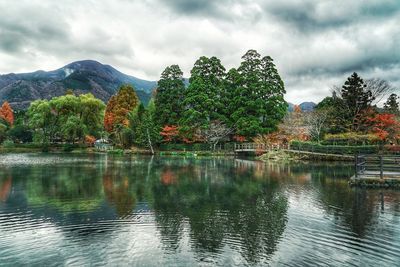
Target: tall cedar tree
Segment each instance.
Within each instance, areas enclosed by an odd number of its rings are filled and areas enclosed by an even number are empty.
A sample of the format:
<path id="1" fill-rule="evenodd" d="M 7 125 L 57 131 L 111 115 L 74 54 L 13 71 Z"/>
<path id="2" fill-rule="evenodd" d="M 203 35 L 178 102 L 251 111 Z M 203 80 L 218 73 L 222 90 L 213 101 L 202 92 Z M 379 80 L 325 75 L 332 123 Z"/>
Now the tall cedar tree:
<path id="1" fill-rule="evenodd" d="M 232 118 L 237 129 L 237 134 L 248 137 L 253 137 L 259 134 L 269 133 L 276 130 L 278 123 L 282 120 L 286 113 L 287 109 L 287 104 L 284 98 L 285 91 L 283 82 L 279 75 L 271 57 L 265 57 L 261 58 L 260 54 L 254 50 L 250 50 L 242 57 L 243 61 L 237 71 L 230 70 L 230 74 L 234 76 L 238 75 L 238 77 L 229 77 L 229 80 L 235 82 L 231 109 L 232 113 Z"/>
<path id="2" fill-rule="evenodd" d="M 13 111 L 10 105 L 7 101 L 5 101 L 0 108 L 0 118 L 9 124 L 9 126 L 12 126 L 14 122 L 14 116 Z"/>
<path id="3" fill-rule="evenodd" d="M 393 93 L 393 95 L 392 93 L 384 104 L 384 111 L 388 113 L 398 115 L 399 113 L 399 104 L 397 100 L 398 100 L 398 96 L 397 95 Z"/>
<path id="4" fill-rule="evenodd" d="M 177 124 L 182 115 L 183 111 L 183 100 L 185 89 L 184 81 L 183 77 L 183 73 L 178 65 L 171 65 L 162 72 L 160 80 L 159 79 L 155 97 L 155 116 L 158 123 L 160 127 L 167 125 L 173 125 Z"/>
<path id="5" fill-rule="evenodd" d="M 203 128 L 207 128 L 213 120 L 217 120 L 225 122 L 227 120 L 226 115 L 226 105 L 223 101 L 225 97 L 224 91 L 225 89 L 225 69 L 218 58 L 214 57 L 209 58 L 202 55 L 195 63 L 191 71 L 190 84 L 186 91 L 184 103 L 186 108 L 185 112 L 180 124 L 184 129 Z"/>
<path id="6" fill-rule="evenodd" d="M 354 131 L 358 131 L 362 125 L 361 121 L 365 119 L 363 116 L 365 111 L 371 107 L 371 103 L 374 99 L 370 90 L 365 90 L 366 86 L 362 78 L 358 76 L 358 74 L 354 72 L 347 80 L 343 86 L 341 92 L 344 103 L 345 104 L 346 114 L 345 118 L 349 129 Z"/>
<path id="7" fill-rule="evenodd" d="M 106 130 L 110 133 L 121 129 L 124 127 L 128 126 L 129 122 L 128 117 L 128 113 L 135 109 L 135 107 L 139 104 L 139 100 L 135 91 L 134 87 L 130 85 L 124 85 L 120 87 L 120 88 L 117 94 L 111 97 L 107 104 L 104 120 L 104 126 Z"/>

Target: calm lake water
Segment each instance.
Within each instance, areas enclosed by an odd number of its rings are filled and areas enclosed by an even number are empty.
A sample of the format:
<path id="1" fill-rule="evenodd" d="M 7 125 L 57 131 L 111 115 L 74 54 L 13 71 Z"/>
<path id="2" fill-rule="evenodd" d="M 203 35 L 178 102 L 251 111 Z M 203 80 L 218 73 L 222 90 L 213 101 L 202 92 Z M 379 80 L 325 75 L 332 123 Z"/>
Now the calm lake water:
<path id="1" fill-rule="evenodd" d="M 76 266 L 102 265 L 117 266 L 248 266 L 283 265 L 291 266 L 322 265 L 392 266 L 400 264 L 400 191 L 351 189 L 346 182 L 353 172 L 351 165 L 291 164 L 269 164 L 248 160 L 209 158 L 158 157 L 129 157 L 104 155 L 42 154 L 0 155 L 0 266 L 57 266 L 61 265 Z"/>

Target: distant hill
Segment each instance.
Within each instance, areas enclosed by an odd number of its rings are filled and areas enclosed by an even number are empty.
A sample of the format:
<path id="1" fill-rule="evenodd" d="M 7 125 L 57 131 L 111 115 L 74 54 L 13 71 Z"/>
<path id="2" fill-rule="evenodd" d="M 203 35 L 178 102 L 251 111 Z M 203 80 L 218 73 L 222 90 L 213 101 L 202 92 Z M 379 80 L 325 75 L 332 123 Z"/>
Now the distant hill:
<path id="1" fill-rule="evenodd" d="M 32 101 L 38 99 L 47 99 L 65 94 L 67 89 L 73 89 L 77 94 L 86 93 L 91 93 L 105 102 L 111 97 L 122 84 L 130 84 L 134 86 L 140 100 L 146 105 L 151 97 L 152 90 L 156 87 L 157 82 L 144 80 L 131 76 L 125 74 L 108 65 L 104 65 L 96 61 L 90 60 L 84 60 L 71 63 L 59 69 L 47 72 L 41 70 L 30 73 L 10 74 L 0 75 L 0 103 L 8 100 L 14 109 L 22 109 L 27 108 Z"/>
<path id="2" fill-rule="evenodd" d="M 299 108 L 300 107 L 302 111 L 310 111 L 314 110 L 314 109 L 316 105 L 314 102 L 304 102 L 300 104 L 299 103 Z M 294 108 L 295 105 L 291 103 L 288 103 L 289 107 L 288 106 L 288 111 L 291 112 L 295 109 Z"/>

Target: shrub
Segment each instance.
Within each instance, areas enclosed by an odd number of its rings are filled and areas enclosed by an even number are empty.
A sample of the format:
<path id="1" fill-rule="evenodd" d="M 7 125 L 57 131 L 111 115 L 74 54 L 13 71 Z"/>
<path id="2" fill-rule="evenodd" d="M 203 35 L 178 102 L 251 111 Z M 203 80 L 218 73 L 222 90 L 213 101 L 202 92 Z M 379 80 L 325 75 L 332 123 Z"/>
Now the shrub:
<path id="1" fill-rule="evenodd" d="M 72 144 L 64 144 L 63 147 L 63 151 L 66 152 L 72 152 L 74 150 L 75 146 Z"/>
<path id="2" fill-rule="evenodd" d="M 15 145 L 13 141 L 11 140 L 6 140 L 2 143 L 2 147 L 5 148 L 13 148 Z"/>
<path id="3" fill-rule="evenodd" d="M 368 145 L 375 144 L 379 143 L 380 139 L 374 134 L 361 134 L 353 132 L 346 132 L 348 133 L 332 134 L 326 134 L 323 141 L 322 140 L 322 144 L 329 145 Z"/>
<path id="4" fill-rule="evenodd" d="M 122 149 L 115 149 L 111 150 L 108 150 L 107 153 L 110 154 L 122 155 L 124 152 L 124 150 Z"/>
<path id="5" fill-rule="evenodd" d="M 366 154 L 370 154 L 379 152 L 380 148 L 378 145 L 365 145 L 361 146 L 339 145 L 323 145 L 315 143 L 309 142 L 292 141 L 290 144 L 290 148 L 296 150 L 328 154 L 345 154 L 350 155 L 359 153 Z"/>

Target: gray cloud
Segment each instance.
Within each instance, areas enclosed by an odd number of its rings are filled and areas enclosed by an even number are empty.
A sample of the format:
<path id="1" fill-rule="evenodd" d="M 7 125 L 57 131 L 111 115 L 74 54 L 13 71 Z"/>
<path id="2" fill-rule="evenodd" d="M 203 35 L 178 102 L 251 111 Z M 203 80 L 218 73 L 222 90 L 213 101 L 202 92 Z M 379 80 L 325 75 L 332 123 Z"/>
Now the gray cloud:
<path id="1" fill-rule="evenodd" d="M 127 73 L 143 78 L 156 80 L 167 65 L 179 64 L 187 77 L 195 60 L 202 55 L 219 57 L 227 69 L 238 66 L 242 55 L 249 49 L 256 49 L 262 54 L 272 56 L 286 84 L 288 101 L 296 103 L 308 100 L 317 101 L 328 95 L 333 84 L 340 84 L 355 70 L 364 78 L 378 77 L 387 79 L 400 88 L 400 29 L 400 2 L 396 0 L 301 0 L 220 0 L 155 0 L 135 1 L 121 0 L 113 1 L 99 0 L 77 1 L 67 0 L 59 1 L 41 0 L 23 1 L 0 0 L 0 8 L 3 14 L 0 19 L 0 73 L 33 71 L 39 69 L 54 69 L 75 60 L 92 59 L 111 65 Z"/>

